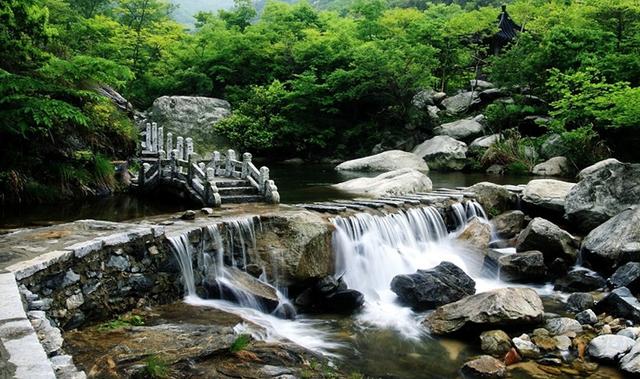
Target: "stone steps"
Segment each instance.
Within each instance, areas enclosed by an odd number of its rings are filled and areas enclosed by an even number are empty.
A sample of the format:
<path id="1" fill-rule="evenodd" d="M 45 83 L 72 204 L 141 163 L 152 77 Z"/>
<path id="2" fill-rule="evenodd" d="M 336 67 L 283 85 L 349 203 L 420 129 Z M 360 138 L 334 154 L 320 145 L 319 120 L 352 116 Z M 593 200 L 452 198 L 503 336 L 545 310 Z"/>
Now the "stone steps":
<path id="1" fill-rule="evenodd" d="M 259 195 L 258 189 L 252 186 L 243 186 L 241 187 L 223 187 L 218 189 L 221 197 L 229 196 L 252 195 Z"/>
<path id="2" fill-rule="evenodd" d="M 262 196 L 256 195 L 233 195 L 229 196 L 221 196 L 222 204 L 231 204 L 246 203 L 250 203 L 263 202 L 264 200 Z"/>

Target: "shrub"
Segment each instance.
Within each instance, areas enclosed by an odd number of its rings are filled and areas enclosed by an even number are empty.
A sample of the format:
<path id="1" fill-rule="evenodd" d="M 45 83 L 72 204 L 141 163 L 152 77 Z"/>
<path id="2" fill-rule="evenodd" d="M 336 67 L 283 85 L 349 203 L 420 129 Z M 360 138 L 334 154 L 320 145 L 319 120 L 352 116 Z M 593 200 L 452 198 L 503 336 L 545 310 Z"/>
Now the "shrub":
<path id="1" fill-rule="evenodd" d="M 236 353 L 241 351 L 245 349 L 249 344 L 251 340 L 251 339 L 250 335 L 242 334 L 237 337 L 234 341 L 229 349 L 231 353 Z"/>
<path id="2" fill-rule="evenodd" d="M 531 171 L 536 162 L 536 158 L 532 152 L 536 150 L 534 140 L 527 138 L 522 138 L 520 134 L 514 130 L 510 130 L 505 133 L 505 137 L 489 147 L 485 152 L 481 159 L 481 164 L 485 167 L 496 164 L 505 166 L 507 172 L 515 174 L 525 174 Z"/>

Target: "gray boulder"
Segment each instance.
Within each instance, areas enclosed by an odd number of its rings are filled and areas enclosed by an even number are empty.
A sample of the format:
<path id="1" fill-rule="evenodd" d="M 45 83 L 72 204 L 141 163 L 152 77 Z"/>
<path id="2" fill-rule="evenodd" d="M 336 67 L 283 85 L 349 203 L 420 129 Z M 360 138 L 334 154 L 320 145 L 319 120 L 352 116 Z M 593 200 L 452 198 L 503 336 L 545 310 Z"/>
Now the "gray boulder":
<path id="1" fill-rule="evenodd" d="M 567 292 L 582 292 L 598 290 L 606 287 L 606 280 L 596 272 L 584 269 L 575 269 L 562 278 L 555 281 L 554 289 L 557 290 Z"/>
<path id="2" fill-rule="evenodd" d="M 581 333 L 583 330 L 582 326 L 579 322 L 574 319 L 566 317 L 561 317 L 557 318 L 548 319 L 545 323 L 545 329 L 549 331 L 550 334 L 555 336 L 559 335 L 563 335 L 573 333 Z"/>
<path id="3" fill-rule="evenodd" d="M 435 335 L 443 335 L 476 328 L 484 329 L 514 325 L 532 325 L 542 321 L 544 310 L 541 299 L 533 289 L 525 288 L 504 288 L 477 294 L 464 298 L 456 302 L 439 307 L 425 319 L 425 323 Z"/>
<path id="4" fill-rule="evenodd" d="M 598 322 L 597 316 L 596 315 L 593 310 L 589 309 L 587 309 L 578 313 L 577 313 L 575 317 L 578 322 L 583 325 L 592 325 Z"/>
<path id="5" fill-rule="evenodd" d="M 490 89 L 495 88 L 494 84 L 487 81 L 476 79 L 472 80 L 470 80 L 470 87 L 473 89 L 487 90 Z"/>
<path id="6" fill-rule="evenodd" d="M 463 378 L 503 378 L 507 376 L 507 368 L 503 362 L 495 358 L 488 355 L 483 355 L 465 363 L 460 370 Z"/>
<path id="7" fill-rule="evenodd" d="M 545 281 L 547 274 L 547 269 L 544 263 L 544 257 L 542 252 L 538 251 L 530 251 L 513 254 L 504 255 L 498 259 L 500 279 L 512 282 L 536 282 Z"/>
<path id="8" fill-rule="evenodd" d="M 624 372 L 636 375 L 640 374 L 640 343 L 636 343 L 633 347 L 620 361 L 620 367 Z"/>
<path id="9" fill-rule="evenodd" d="M 561 156 L 551 158 L 546 161 L 536 165 L 533 167 L 532 172 L 534 175 L 551 176 L 556 176 L 567 177 L 571 176 L 575 172 L 568 158 Z"/>
<path id="10" fill-rule="evenodd" d="M 423 109 L 428 106 L 434 106 L 438 104 L 445 98 L 446 98 L 446 94 L 442 92 L 438 92 L 430 88 L 428 88 L 419 91 L 412 99 L 412 105 L 419 109 Z"/>
<path id="11" fill-rule="evenodd" d="M 637 323 L 640 322 L 640 303 L 626 287 L 620 287 L 612 291 L 595 305 L 594 310 L 597 313 L 606 313 L 615 317 L 621 317 L 633 321 Z"/>
<path id="12" fill-rule="evenodd" d="M 432 189 L 432 182 L 425 174 L 419 171 L 411 169 L 401 169 L 387 172 L 372 178 L 357 178 L 333 185 L 333 187 L 339 190 L 351 193 L 370 196 L 397 195 L 416 192 L 430 192 Z"/>
<path id="13" fill-rule="evenodd" d="M 516 242 L 516 251 L 526 251 L 537 250 L 543 252 L 547 264 L 558 258 L 563 260 L 564 262 L 571 263 L 575 262 L 577 255 L 576 243 L 571 235 L 550 221 L 538 217 L 533 219 L 519 235 Z"/>
<path id="14" fill-rule="evenodd" d="M 479 96 L 482 102 L 487 103 L 488 103 L 495 100 L 507 97 L 509 95 L 507 91 L 503 89 L 497 88 L 489 88 L 491 89 L 482 90 L 484 91 L 480 92 Z"/>
<path id="15" fill-rule="evenodd" d="M 579 292 L 575 293 L 572 293 L 567 300 L 566 308 L 571 312 L 581 312 L 588 309 L 592 308 L 594 306 L 595 302 L 593 295 L 589 293 Z"/>
<path id="16" fill-rule="evenodd" d="M 484 249 L 488 248 L 489 243 L 491 239 L 491 227 L 489 223 L 477 217 L 474 217 L 469 221 L 462 232 L 458 235 L 457 239 L 470 246 L 477 248 Z"/>
<path id="17" fill-rule="evenodd" d="M 594 267 L 606 272 L 610 267 L 614 267 L 628 261 L 640 261 L 640 206 L 636 206 L 623 211 L 591 231 L 583 241 L 582 246 L 582 251 L 584 259 Z"/>
<path id="18" fill-rule="evenodd" d="M 511 350 L 512 346 L 511 339 L 504 331 L 500 330 L 491 330 L 480 333 L 481 349 L 482 351 L 494 356 L 503 357 L 507 352 Z"/>
<path id="19" fill-rule="evenodd" d="M 440 103 L 446 110 L 448 114 L 453 115 L 458 115 L 464 113 L 480 104 L 481 100 L 478 92 L 463 92 L 454 96 L 446 98 Z"/>
<path id="20" fill-rule="evenodd" d="M 210 152 L 215 149 L 222 150 L 228 147 L 228 142 L 215 131 L 213 126 L 231 113 L 231 105 L 226 101 L 221 99 L 205 97 L 179 96 L 162 96 L 154 101 L 149 113 L 149 120 L 157 123 L 164 128 L 164 132 L 172 132 L 174 136 L 174 142 L 177 136 L 189 137 L 193 138 L 196 151 L 203 153 Z"/>
<path id="21" fill-rule="evenodd" d="M 604 162 L 600 162 L 583 170 L 579 175 L 581 179 L 578 183 L 568 194 L 565 201 L 566 217 L 578 228 L 583 231 L 588 232 L 629 207 L 640 203 L 640 164 L 621 163 L 616 161 L 609 160 Z"/>
<path id="22" fill-rule="evenodd" d="M 487 149 L 493 145 L 501 139 L 501 134 L 491 134 L 493 135 L 479 137 L 473 140 L 469 146 L 469 150 L 476 153 L 480 153 Z"/>
<path id="23" fill-rule="evenodd" d="M 609 334 L 598 336 L 591 340 L 588 346 L 587 351 L 590 356 L 596 360 L 615 361 L 619 360 L 621 358 L 634 347 L 635 343 L 633 339 L 623 336 Z"/>
<path id="24" fill-rule="evenodd" d="M 400 300 L 404 303 L 418 310 L 430 309 L 459 300 L 466 296 L 471 295 L 475 293 L 475 282 L 461 269 L 452 263 L 444 261 L 437 266 L 428 270 L 418 270 L 416 273 L 407 275 L 398 275 L 394 277 L 391 283 L 391 288 L 393 292 L 397 294 Z"/>
<path id="25" fill-rule="evenodd" d="M 521 211 L 515 210 L 505 212 L 491 219 L 491 224 L 493 227 L 494 231 L 499 238 L 507 239 L 512 238 L 518 234 L 523 229 L 525 220 L 525 214 Z"/>
<path id="26" fill-rule="evenodd" d="M 634 294 L 637 295 L 640 291 L 640 262 L 628 262 L 617 269 L 614 273 L 608 280 L 608 282 L 613 288 L 626 287 Z"/>
<path id="27" fill-rule="evenodd" d="M 445 135 L 461 141 L 470 142 L 484 134 L 484 126 L 479 122 L 483 118 L 476 117 L 474 118 L 470 118 L 462 119 L 441 125 L 435 128 L 433 132 L 437 135 Z"/>
<path id="28" fill-rule="evenodd" d="M 279 299 L 275 288 L 234 267 L 226 267 L 226 273 L 223 278 L 212 278 L 205 282 L 205 287 L 210 297 L 226 299 L 242 303 L 246 298 L 253 298 L 265 311 L 269 313 L 275 310 L 279 303 Z M 211 273 L 212 277 L 217 274 Z"/>
<path id="29" fill-rule="evenodd" d="M 494 212 L 502 212 L 513 209 L 515 207 L 517 200 L 517 195 L 511 192 L 504 186 L 503 186 L 488 182 L 479 182 L 468 188 L 467 190 L 476 194 L 476 199 L 488 213 L 495 214 Z"/>
<path id="30" fill-rule="evenodd" d="M 551 179 L 536 179 L 529 182 L 524 189 L 522 199 L 528 209 L 535 211 L 534 213 L 550 213 L 560 216 L 564 214 L 565 199 L 567 195 L 575 185 L 574 183 Z"/>
<path id="31" fill-rule="evenodd" d="M 437 136 L 425 141 L 414 148 L 413 153 L 419 157 L 423 158 L 427 163 L 429 167 L 435 170 L 460 170 L 464 168 L 466 161 L 467 146 L 464 142 L 458 141 L 448 136 Z"/>
<path id="32" fill-rule="evenodd" d="M 400 169 L 412 169 L 427 173 L 429 168 L 425 161 L 415 154 L 399 150 L 390 150 L 373 155 L 344 162 L 334 168 L 339 171 L 376 171 L 385 172 Z"/>

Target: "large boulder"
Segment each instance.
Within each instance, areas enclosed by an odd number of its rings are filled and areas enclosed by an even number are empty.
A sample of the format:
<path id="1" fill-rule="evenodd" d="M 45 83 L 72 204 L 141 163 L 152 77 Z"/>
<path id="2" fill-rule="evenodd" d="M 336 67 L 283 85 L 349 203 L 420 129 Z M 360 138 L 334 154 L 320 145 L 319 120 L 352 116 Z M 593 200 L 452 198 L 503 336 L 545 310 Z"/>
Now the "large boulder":
<path id="1" fill-rule="evenodd" d="M 579 175 L 581 179 L 566 197 L 565 204 L 566 217 L 581 231 L 588 232 L 630 206 L 640 204 L 640 164 L 621 163 L 614 160 L 597 163 L 583 170 Z"/>
<path id="2" fill-rule="evenodd" d="M 480 104 L 481 102 L 479 95 L 479 93 L 474 91 L 475 92 L 463 92 L 459 94 L 444 99 L 441 104 L 445 109 L 448 114 L 453 115 L 458 115 L 464 113 Z"/>
<path id="3" fill-rule="evenodd" d="M 466 161 L 467 145 L 463 142 L 454 139 L 448 136 L 437 136 L 425 141 L 414 148 L 413 153 L 419 157 L 423 158 L 432 169 L 445 171 L 450 170 L 460 170 L 464 168 Z"/>
<path id="4" fill-rule="evenodd" d="M 430 309 L 459 300 L 466 296 L 471 295 L 475 293 L 475 282 L 461 269 L 452 263 L 444 261 L 437 266 L 428 270 L 418 270 L 416 273 L 407 275 L 398 275 L 394 277 L 391 283 L 391 288 L 393 292 L 397 294 L 401 302 L 419 310 Z"/>
<path id="5" fill-rule="evenodd" d="M 213 126 L 222 119 L 230 115 L 231 111 L 230 103 L 221 99 L 205 97 L 179 96 L 162 96 L 154 101 L 149 112 L 149 120 L 155 122 L 164 129 L 164 133 L 173 132 L 175 142 L 177 136 L 189 137 L 193 138 L 195 150 L 201 153 L 206 153 L 215 150 L 222 150 L 228 147 L 228 143 L 219 133 L 215 132 Z"/>
<path id="6" fill-rule="evenodd" d="M 246 301 L 255 301 L 265 312 L 269 313 L 275 310 L 279 303 L 279 300 L 276 289 L 270 285 L 257 279 L 245 272 L 234 267 L 227 267 L 224 275 L 205 282 L 205 287 L 209 296 L 213 298 L 220 298 L 242 303 Z M 242 305 L 249 305 L 247 303 Z"/>
<path id="7" fill-rule="evenodd" d="M 555 176 L 568 177 L 575 173 L 570 161 L 565 157 L 561 156 L 551 158 L 544 162 L 538 164 L 533 167 L 532 172 L 534 175 L 551 176 Z"/>
<path id="8" fill-rule="evenodd" d="M 488 248 L 491 237 L 491 225 L 486 221 L 482 220 L 478 217 L 474 217 L 469 221 L 463 230 L 458 236 L 457 239 L 470 246 L 475 248 L 484 249 Z"/>
<path id="9" fill-rule="evenodd" d="M 475 118 L 470 118 L 462 119 L 441 125 L 435 128 L 433 132 L 437 135 L 445 135 L 453 138 L 459 140 L 470 142 L 484 134 L 484 126 L 479 122 L 482 118 L 477 117 Z"/>
<path id="10" fill-rule="evenodd" d="M 336 166 L 336 170 L 343 171 L 380 171 L 385 172 L 400 169 L 414 169 L 426 173 L 430 170 L 425 161 L 415 154 L 399 150 L 391 150 L 377 154 L 344 162 Z"/>
<path id="11" fill-rule="evenodd" d="M 598 290 L 606 287 L 606 280 L 596 272 L 579 268 L 570 272 L 565 276 L 555 281 L 554 289 L 559 291 L 570 292 L 582 292 Z"/>
<path id="12" fill-rule="evenodd" d="M 536 179 L 529 182 L 524 189 L 522 199 L 526 208 L 536 214 L 544 214 L 548 213 L 557 216 L 562 216 L 564 213 L 565 199 L 570 190 L 576 185 L 573 183 L 551 179 Z"/>
<path id="13" fill-rule="evenodd" d="M 573 312 L 581 312 L 586 310 L 592 308 L 595 303 L 594 296 L 590 293 L 581 292 L 577 292 L 571 294 L 567 300 L 566 307 L 568 311 Z"/>
<path id="14" fill-rule="evenodd" d="M 626 355 L 635 345 L 635 340 L 628 337 L 617 335 L 607 334 L 609 335 L 600 335 L 591 340 L 587 349 L 588 354 L 594 359 L 608 361 L 616 361 Z"/>
<path id="15" fill-rule="evenodd" d="M 514 210 L 502 213 L 490 220 L 496 234 L 499 238 L 508 239 L 512 238 L 522 231 L 525 221 L 525 215 L 522 211 Z"/>
<path id="16" fill-rule="evenodd" d="M 479 182 L 468 188 L 468 191 L 476 194 L 476 200 L 482 205 L 485 210 L 491 214 L 495 214 L 495 212 L 503 212 L 514 208 L 517 201 L 517 195 L 511 192 L 504 186 L 503 186 L 488 182 Z"/>
<path id="17" fill-rule="evenodd" d="M 640 323 L 640 303 L 626 287 L 620 287 L 612 291 L 595 305 L 594 310 L 597 313 L 606 313 L 615 317 L 621 317 L 636 323 Z"/>
<path id="18" fill-rule="evenodd" d="M 503 256 L 498 259 L 499 272 L 501 280 L 515 282 L 537 282 L 544 281 L 547 277 L 547 269 L 545 265 L 543 253 L 539 251 L 531 251 L 512 254 L 508 254 Z"/>
<path id="19" fill-rule="evenodd" d="M 542 320 L 544 309 L 541 299 L 533 289 L 525 288 L 504 288 L 477 294 L 464 298 L 456 302 L 439 307 L 425 319 L 425 323 L 430 329 L 433 334 L 442 335 L 458 332 L 470 329 L 487 329 L 515 325 L 534 325 Z"/>
<path id="20" fill-rule="evenodd" d="M 412 105 L 419 109 L 423 109 L 429 106 L 436 106 L 446 98 L 446 94 L 442 92 L 438 92 L 430 88 L 419 91 L 412 99 Z"/>
<path id="21" fill-rule="evenodd" d="M 364 303 L 364 295 L 356 290 L 348 289 L 342 278 L 337 279 L 332 276 L 327 276 L 317 281 L 295 298 L 294 303 L 301 311 L 309 313 L 324 313 L 329 312 L 333 313 L 348 314 L 352 313 L 361 307 Z"/>
<path id="22" fill-rule="evenodd" d="M 481 349 L 482 351 L 494 356 L 498 356 L 502 357 L 511 350 L 512 346 L 511 338 L 502 330 L 491 330 L 480 333 Z"/>
<path id="23" fill-rule="evenodd" d="M 503 378 L 507 376 L 507 372 L 506 365 L 501 361 L 489 355 L 483 355 L 465 363 L 460 370 L 463 378 Z"/>
<path id="24" fill-rule="evenodd" d="M 584 259 L 594 267 L 601 271 L 606 272 L 611 270 L 611 268 L 629 261 L 640 261 L 640 206 L 636 206 L 623 211 L 591 231 L 584 239 L 582 245 L 582 251 Z"/>
<path id="25" fill-rule="evenodd" d="M 528 251 L 535 250 L 542 251 L 544 255 L 547 265 L 558 258 L 569 264 L 575 262 L 577 255 L 576 243 L 572 235 L 562 229 L 550 221 L 538 217 L 533 219 L 519 235 L 516 242 L 516 251 Z"/>
<path id="26" fill-rule="evenodd" d="M 472 89 L 488 90 L 489 89 L 495 88 L 494 84 L 487 81 L 476 79 L 472 79 L 474 80 L 470 80 L 470 85 Z"/>
<path id="27" fill-rule="evenodd" d="M 488 136 L 482 136 L 477 138 L 473 140 L 469 146 L 469 150 L 475 153 L 480 153 L 487 149 L 493 145 L 501 139 L 501 134 L 492 134 Z"/>
<path id="28" fill-rule="evenodd" d="M 401 169 L 387 172 L 372 178 L 357 178 L 333 185 L 333 187 L 339 190 L 351 193 L 374 197 L 388 195 L 396 195 L 417 192 L 430 192 L 432 189 L 432 182 L 426 175 L 419 171 L 411 169 Z"/>
<path id="29" fill-rule="evenodd" d="M 620 367 L 623 371 L 627 373 L 636 375 L 640 374 L 640 343 L 636 343 L 633 347 L 620 361 Z"/>
<path id="30" fill-rule="evenodd" d="M 626 287 L 634 294 L 637 295 L 640 293 L 640 262 L 628 262 L 617 269 L 614 273 L 608 280 L 608 282 L 613 288 Z"/>

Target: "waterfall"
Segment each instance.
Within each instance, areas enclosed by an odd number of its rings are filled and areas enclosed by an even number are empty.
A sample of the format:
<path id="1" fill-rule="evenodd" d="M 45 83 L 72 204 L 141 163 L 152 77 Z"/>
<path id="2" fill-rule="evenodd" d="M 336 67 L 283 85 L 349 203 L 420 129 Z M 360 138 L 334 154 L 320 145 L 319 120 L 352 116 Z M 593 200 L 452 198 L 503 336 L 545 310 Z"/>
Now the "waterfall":
<path id="1" fill-rule="evenodd" d="M 418 337 L 424 333 L 418 322 L 419 316 L 410 309 L 397 303 L 397 297 L 390 289 L 390 283 L 396 275 L 413 273 L 420 269 L 429 269 L 444 261 L 452 262 L 468 273 L 480 272 L 482 258 L 475 256 L 452 238 L 455 233 L 447 233 L 446 225 L 440 213 L 434 207 L 423 207 L 380 216 L 362 213 L 347 218 L 337 217 L 331 220 L 336 227 L 333 238 L 333 245 L 336 257 L 336 276 L 342 276 L 348 287 L 362 292 L 365 296 L 365 306 L 359 317 L 364 323 L 382 327 L 392 327 L 408 337 Z M 473 217 L 485 219 L 486 215 L 480 204 L 469 201 L 465 204 L 456 203 L 451 206 L 458 231 Z M 478 289 L 493 285 L 476 280 Z"/>

